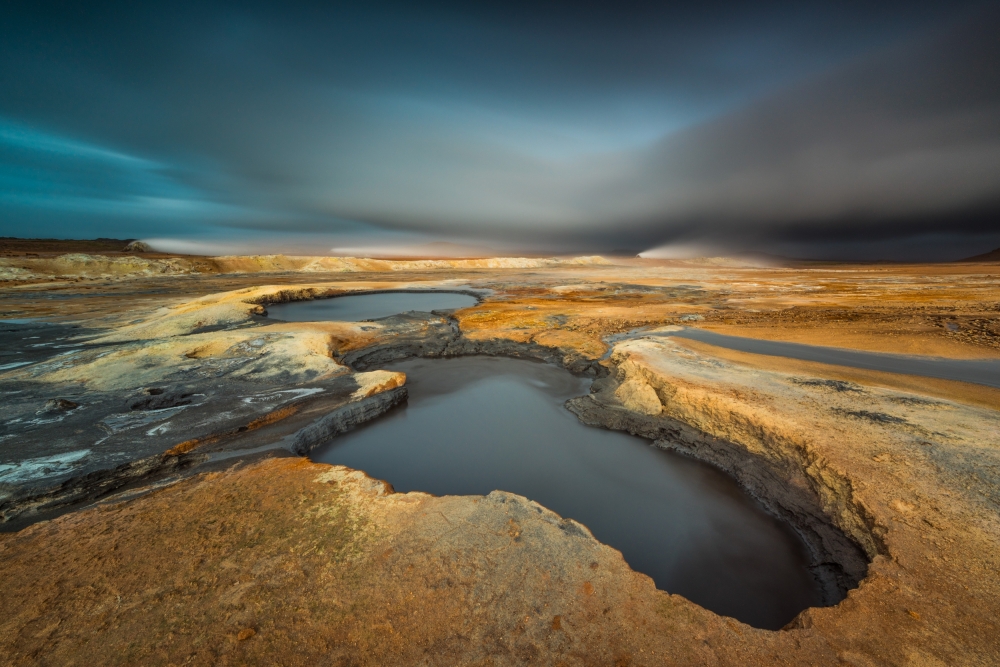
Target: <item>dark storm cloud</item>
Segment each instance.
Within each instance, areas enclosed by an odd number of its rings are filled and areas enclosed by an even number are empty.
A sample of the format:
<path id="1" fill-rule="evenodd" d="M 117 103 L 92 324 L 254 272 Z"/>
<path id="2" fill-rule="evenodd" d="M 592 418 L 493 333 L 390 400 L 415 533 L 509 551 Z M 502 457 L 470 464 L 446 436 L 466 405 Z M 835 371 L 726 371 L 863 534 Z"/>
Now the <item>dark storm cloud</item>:
<path id="1" fill-rule="evenodd" d="M 786 91 L 720 119 L 665 139 L 641 162 L 629 184 L 638 193 L 662 185 L 661 195 L 650 204 L 648 229 L 691 238 L 715 234 L 731 239 L 763 237 L 799 241 L 877 239 L 943 232 L 978 235 L 1000 232 L 1000 47 L 1000 13 L 985 14 L 927 43 L 913 44 L 856 62 L 834 73 Z"/>
<path id="2" fill-rule="evenodd" d="M 912 3 L 904 13 L 889 6 L 719 3 L 672 7 L 663 3 L 542 5 L 515 2 L 357 5 L 187 4 L 24 5 L 7 8 L 0 28 L 0 122 L 58 141 L 88 146 L 131 159 L 131 163 L 36 155 L 0 145 L 2 234 L 25 234 L 24 225 L 73 225 L 99 236 L 110 218 L 133 226 L 132 236 L 303 232 L 355 239 L 392 230 L 470 240 L 510 241 L 555 250 L 641 248 L 674 241 L 743 246 L 845 247 L 857 241 L 949 234 L 979 240 L 995 231 L 991 217 L 997 198 L 997 17 L 936 3 Z M 113 214 L 103 218 L 84 211 L 95 206 Z M 49 193 L 31 208 L 30 193 Z M 45 169 L 24 166 L 42 159 Z"/>
<path id="3" fill-rule="evenodd" d="M 597 156 L 556 165 L 526 160 L 493 174 L 495 187 L 517 195 L 521 205 L 538 204 L 538 210 L 506 225 L 517 227 L 548 216 L 548 232 L 590 234 L 608 244 L 604 227 L 613 226 L 621 244 L 636 246 L 673 241 L 699 241 L 722 246 L 783 240 L 805 244 L 864 239 L 879 240 L 944 232 L 983 236 L 1000 232 L 1000 48 L 995 37 L 1000 31 L 997 14 L 984 14 L 945 33 L 878 53 L 705 123 L 673 133 L 650 148 Z M 414 225 L 433 225 L 435 220 L 412 209 L 391 211 L 383 221 L 412 219 Z M 445 230 L 462 219 L 457 216 L 438 223 Z"/>

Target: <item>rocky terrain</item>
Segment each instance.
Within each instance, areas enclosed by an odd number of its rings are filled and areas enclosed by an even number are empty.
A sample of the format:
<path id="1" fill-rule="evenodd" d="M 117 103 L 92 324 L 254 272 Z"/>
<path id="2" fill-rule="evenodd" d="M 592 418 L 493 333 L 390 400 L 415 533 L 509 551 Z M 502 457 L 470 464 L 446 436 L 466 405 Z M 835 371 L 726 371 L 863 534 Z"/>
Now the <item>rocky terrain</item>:
<path id="1" fill-rule="evenodd" d="M 2 293 L 0 443 L 0 557 L 0 660 L 12 664 L 486 664 L 990 665 L 1000 663 L 998 555 L 1000 551 L 1000 391 L 988 387 L 738 353 L 671 336 L 679 325 L 778 340 L 959 358 L 1000 358 L 996 331 L 998 274 L 992 265 L 760 268 L 712 263 L 581 260 L 365 260 L 346 271 L 341 259 L 169 258 L 178 273 L 61 258 L 7 265 L 33 275 L 10 280 Z M 581 526 L 523 498 L 498 491 L 483 498 L 401 494 L 357 471 L 311 463 L 298 455 L 406 399 L 405 377 L 378 369 L 391 358 L 493 353 L 541 359 L 595 379 L 591 393 L 567 404 L 586 424 L 631 432 L 722 468 L 802 536 L 832 606 L 805 610 L 781 632 L 755 629 L 660 590 Z M 480 304 L 457 312 L 410 313 L 371 322 L 284 323 L 266 317 L 267 304 L 353 292 L 408 288 L 464 290 L 480 296 Z"/>
<path id="2" fill-rule="evenodd" d="M 144 256 L 150 249 L 122 242 L 122 250 L 131 252 L 90 254 L 82 253 L 51 254 L 25 253 L 23 257 L 0 257 L 0 282 L 17 284 L 47 282 L 54 280 L 117 280 L 160 275 L 249 274 L 292 272 L 313 273 L 342 273 L 471 269 L 526 269 L 609 264 L 602 257 L 552 258 L 500 258 L 399 260 L 346 257 L 293 257 L 281 255 L 227 256 L 209 258 L 169 255 Z"/>

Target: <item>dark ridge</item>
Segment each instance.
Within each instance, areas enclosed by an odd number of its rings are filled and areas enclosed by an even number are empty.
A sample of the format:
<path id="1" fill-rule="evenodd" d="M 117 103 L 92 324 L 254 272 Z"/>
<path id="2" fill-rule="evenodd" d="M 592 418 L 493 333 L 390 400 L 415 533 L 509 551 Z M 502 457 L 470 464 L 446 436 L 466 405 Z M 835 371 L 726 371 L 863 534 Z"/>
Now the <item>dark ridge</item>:
<path id="1" fill-rule="evenodd" d="M 1000 262 L 1000 247 L 989 252 L 982 254 L 966 258 L 958 261 L 965 262 Z"/>
<path id="2" fill-rule="evenodd" d="M 0 254 L 31 253 L 63 253 L 82 252 L 121 253 L 128 244 L 135 239 L 98 238 L 94 239 L 44 239 L 32 238 L 0 237 Z"/>

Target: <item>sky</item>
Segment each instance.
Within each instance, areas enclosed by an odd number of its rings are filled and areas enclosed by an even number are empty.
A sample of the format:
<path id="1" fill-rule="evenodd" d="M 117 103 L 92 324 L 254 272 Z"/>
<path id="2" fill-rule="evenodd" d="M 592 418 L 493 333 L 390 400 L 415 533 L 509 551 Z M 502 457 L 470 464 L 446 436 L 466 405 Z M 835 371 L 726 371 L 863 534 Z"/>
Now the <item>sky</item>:
<path id="1" fill-rule="evenodd" d="M 0 10 L 0 236 L 76 238 L 141 238 L 164 250 L 207 253 L 262 252 L 389 254 L 446 242 L 484 253 L 622 253 L 664 257 L 758 252 L 822 259 L 948 260 L 1000 248 L 1000 9 L 994 4 L 951 2 L 671 2 L 563 3 L 521 2 L 286 2 L 56 3 L 6 2 Z"/>

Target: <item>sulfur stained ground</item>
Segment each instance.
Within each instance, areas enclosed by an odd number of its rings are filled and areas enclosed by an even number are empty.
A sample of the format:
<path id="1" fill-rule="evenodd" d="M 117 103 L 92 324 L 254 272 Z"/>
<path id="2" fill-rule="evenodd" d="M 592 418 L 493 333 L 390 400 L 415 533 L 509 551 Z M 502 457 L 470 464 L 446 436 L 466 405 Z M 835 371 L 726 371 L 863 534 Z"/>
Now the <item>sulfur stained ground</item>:
<path id="1" fill-rule="evenodd" d="M 888 545 L 874 548 L 870 575 L 839 606 L 807 612 L 791 630 L 772 632 L 750 628 L 662 591 L 578 527 L 521 498 L 500 494 L 478 499 L 395 493 L 360 474 L 290 458 L 236 464 L 228 470 L 197 475 L 132 498 L 91 507 L 0 537 L 0 660 L 12 664 L 546 664 L 893 665 L 996 664 L 1000 659 L 996 570 L 995 502 L 997 391 L 964 383 L 923 379 L 738 353 L 685 341 L 634 348 L 636 377 L 646 376 L 661 411 L 754 450 L 778 441 L 774 455 L 808 455 L 799 478 L 850 490 L 851 518 Z M 525 342 L 607 365 L 618 336 L 644 328 L 678 324 L 743 336 L 865 350 L 970 359 L 1000 357 L 1000 264 L 900 265 L 805 265 L 765 268 L 716 263 L 625 260 L 608 265 L 530 269 L 449 269 L 340 273 L 282 271 L 115 277 L 65 276 L 6 285 L 0 291 L 3 318 L 40 318 L 81 327 L 114 354 L 145 359 L 144 373 L 154 377 L 231 350 L 218 341 L 263 336 L 282 341 L 281 364 L 337 371 L 333 358 L 404 336 L 417 337 L 444 329 L 444 320 L 421 325 L 275 323 L 255 313 L 243 294 L 200 303 L 204 296 L 270 285 L 264 292 L 314 290 L 318 293 L 416 287 L 480 290 L 483 302 L 450 315 L 466 340 Z M 66 381 L 95 381 L 94 368 L 126 384 L 129 369 L 97 361 Z M 888 405 L 904 415 L 904 423 L 872 421 Z M 837 392 L 815 382 L 853 383 L 865 391 Z M 831 516 L 845 499 L 829 497 Z M 630 410 L 609 393 L 613 409 Z"/>

